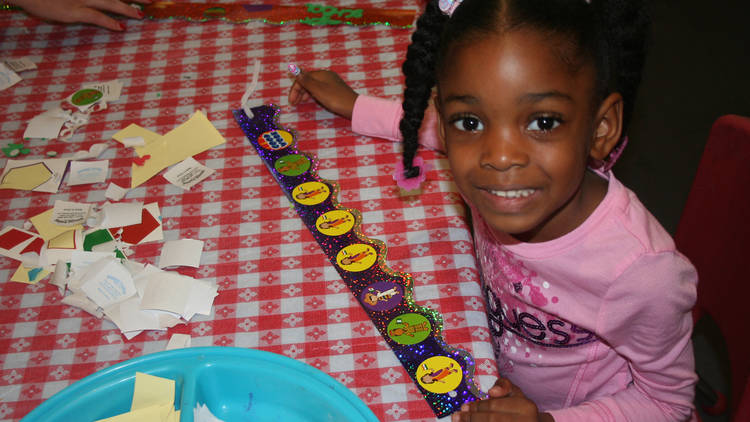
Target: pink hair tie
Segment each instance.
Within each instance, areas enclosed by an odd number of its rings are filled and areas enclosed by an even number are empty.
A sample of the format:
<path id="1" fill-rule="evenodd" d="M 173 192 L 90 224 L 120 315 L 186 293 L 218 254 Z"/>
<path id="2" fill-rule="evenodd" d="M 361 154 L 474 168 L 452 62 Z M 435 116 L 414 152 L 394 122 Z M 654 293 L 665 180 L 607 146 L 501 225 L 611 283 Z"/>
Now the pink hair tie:
<path id="1" fill-rule="evenodd" d="M 439 0 L 438 5 L 441 11 L 445 14 L 450 17 L 458 6 L 461 4 L 462 0 Z"/>
<path id="2" fill-rule="evenodd" d="M 393 180 L 396 181 L 399 187 L 407 191 L 415 190 L 419 188 L 422 183 L 426 180 L 426 174 L 429 170 L 429 166 L 425 164 L 421 157 L 418 156 L 413 159 L 413 165 L 418 168 L 419 172 L 417 176 L 410 178 L 406 178 L 404 174 L 404 168 L 402 160 L 400 160 L 396 163 L 396 167 L 393 176 Z"/>

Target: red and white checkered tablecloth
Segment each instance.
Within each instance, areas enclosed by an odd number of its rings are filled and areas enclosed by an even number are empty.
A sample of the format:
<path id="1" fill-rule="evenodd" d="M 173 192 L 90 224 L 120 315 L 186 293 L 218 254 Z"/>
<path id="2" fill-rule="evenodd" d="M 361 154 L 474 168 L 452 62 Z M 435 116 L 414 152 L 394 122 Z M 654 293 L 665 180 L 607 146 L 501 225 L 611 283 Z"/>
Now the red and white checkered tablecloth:
<path id="1" fill-rule="evenodd" d="M 291 108 L 285 98 L 291 83 L 285 67 L 293 62 L 304 68 L 333 68 L 360 93 L 397 99 L 403 89 L 400 69 L 411 31 L 383 26 L 352 27 L 288 24 L 164 21 L 126 21 L 126 32 L 118 33 L 83 25 L 65 26 L 42 23 L 19 12 L 1 12 L 0 17 L 0 52 L 4 58 L 30 57 L 39 69 L 20 73 L 25 80 L 0 93 L 0 143 L 22 143 L 32 151 L 23 158 L 44 158 L 49 150 L 64 156 L 103 141 L 110 146 L 101 158 L 110 160 L 110 172 L 106 184 L 68 186 L 64 180 L 57 194 L 0 189 L 0 222 L 19 227 L 30 217 L 52 208 L 56 199 L 103 204 L 108 182 L 129 186 L 132 151 L 111 139 L 112 135 L 132 122 L 163 135 L 186 120 L 196 110 L 202 110 L 228 142 L 194 157 L 217 172 L 188 192 L 171 185 L 160 175 L 130 192 L 124 201 L 159 202 L 166 241 L 189 237 L 206 241 L 200 267 L 180 272 L 218 285 L 212 316 L 200 316 L 166 331 L 147 331 L 127 341 L 113 324 L 61 303 L 58 289 L 44 282 L 28 285 L 9 281 L 19 262 L 0 256 L 0 420 L 18 420 L 46 399 L 78 380 L 112 364 L 165 349 L 170 334 L 190 333 L 193 346 L 229 346 L 260 349 L 289 356 L 321 369 L 354 391 L 382 421 L 435 421 L 434 414 L 308 231 L 233 119 L 257 58 L 262 64 L 256 99 L 282 106 L 282 124 L 297 131 L 300 150 L 318 155 L 320 176 L 339 182 L 341 204 L 362 211 L 364 234 L 389 246 L 386 261 L 392 269 L 414 274 L 416 303 L 438 310 L 444 318 L 444 337 L 448 344 L 470 351 L 476 360 L 476 378 L 485 392 L 497 376 L 465 209 L 447 170 L 446 158 L 428 151 L 423 156 L 433 167 L 421 194 L 412 196 L 398 190 L 391 178 L 400 145 L 351 133 L 348 122 L 311 103 Z M 119 79 L 124 85 L 121 98 L 97 113 L 68 141 L 22 140 L 27 121 L 88 83 Z M 155 265 L 163 242 L 136 245 L 129 259 Z M 417 9 L 418 1 L 340 2 L 344 5 Z"/>

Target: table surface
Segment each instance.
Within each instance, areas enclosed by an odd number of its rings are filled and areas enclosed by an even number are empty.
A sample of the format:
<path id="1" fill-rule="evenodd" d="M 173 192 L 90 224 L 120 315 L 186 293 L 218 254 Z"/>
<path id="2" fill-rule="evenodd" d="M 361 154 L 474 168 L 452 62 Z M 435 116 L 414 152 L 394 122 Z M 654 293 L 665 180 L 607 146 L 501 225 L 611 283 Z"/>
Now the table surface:
<path id="1" fill-rule="evenodd" d="M 281 106 L 281 124 L 297 131 L 299 149 L 317 155 L 320 175 L 340 184 L 339 202 L 362 212 L 364 235 L 386 242 L 388 267 L 413 274 L 416 302 L 442 313 L 446 343 L 470 351 L 476 360 L 476 379 L 485 392 L 497 376 L 465 208 L 450 178 L 444 156 L 427 150 L 421 154 L 433 168 L 420 194 L 401 192 L 390 178 L 401 147 L 396 143 L 352 134 L 349 123 L 312 103 L 289 107 L 286 97 L 291 81 L 285 67 L 293 62 L 306 69 L 329 68 L 338 72 L 359 92 L 398 100 L 402 89 L 401 67 L 411 31 L 383 26 L 312 26 L 293 24 L 162 21 L 124 21 L 127 30 L 121 34 L 83 25 L 62 26 L 44 23 L 18 12 L 1 12 L 0 17 L 0 51 L 5 58 L 30 57 L 39 68 L 21 73 L 24 80 L 0 93 L 0 139 L 3 145 L 22 142 L 32 151 L 23 158 L 44 158 L 49 150 L 64 156 L 104 141 L 110 146 L 101 158 L 110 160 L 110 174 L 105 184 L 67 186 L 65 178 L 56 194 L 0 189 L 0 221 L 20 228 L 28 218 L 52 208 L 56 199 L 101 204 L 109 181 L 129 187 L 132 151 L 111 139 L 112 135 L 133 122 L 162 135 L 187 120 L 194 111 L 202 109 L 227 142 L 194 157 L 217 172 L 187 192 L 168 183 L 160 174 L 129 192 L 124 201 L 158 202 L 162 213 L 165 240 L 191 238 L 205 241 L 200 268 L 181 268 L 178 272 L 217 284 L 219 291 L 210 316 L 197 315 L 188 323 L 163 331 L 147 331 L 127 341 L 112 323 L 61 303 L 59 290 L 43 281 L 33 286 L 9 281 L 19 262 L 0 256 L 0 420 L 18 420 L 46 399 L 77 380 L 118 362 L 164 349 L 171 333 L 190 334 L 193 346 L 229 346 L 260 349 L 289 356 L 323 370 L 355 392 L 382 421 L 427 421 L 436 419 L 427 403 L 312 237 L 233 119 L 232 110 L 237 109 L 257 58 L 262 64 L 256 99 Z M 84 84 L 119 79 L 124 85 L 121 98 L 98 113 L 69 140 L 22 140 L 27 120 L 52 107 Z M 163 241 L 134 246 L 130 260 L 156 265 Z M 357 2 L 357 6 L 418 8 L 417 2 Z"/>

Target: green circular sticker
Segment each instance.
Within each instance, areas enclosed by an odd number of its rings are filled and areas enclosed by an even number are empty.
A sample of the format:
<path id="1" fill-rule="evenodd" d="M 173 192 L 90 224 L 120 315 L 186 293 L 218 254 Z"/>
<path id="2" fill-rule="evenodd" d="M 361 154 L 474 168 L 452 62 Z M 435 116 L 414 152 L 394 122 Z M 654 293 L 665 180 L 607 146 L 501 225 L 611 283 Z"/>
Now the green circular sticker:
<path id="1" fill-rule="evenodd" d="M 420 343 L 426 339 L 431 334 L 431 325 L 426 317 L 420 314 L 414 313 L 406 313 L 398 316 L 389 322 L 387 328 L 388 336 L 400 344 L 409 345 Z"/>
<path id="2" fill-rule="evenodd" d="M 285 176 L 298 176 L 308 171 L 311 166 L 311 162 L 306 156 L 299 154 L 291 154 L 279 158 L 274 164 L 275 169 Z"/>
<path id="3" fill-rule="evenodd" d="M 97 89 L 86 88 L 78 91 L 73 94 L 70 101 L 73 105 L 78 106 L 84 106 L 92 104 L 98 101 L 103 97 L 103 93 Z"/>

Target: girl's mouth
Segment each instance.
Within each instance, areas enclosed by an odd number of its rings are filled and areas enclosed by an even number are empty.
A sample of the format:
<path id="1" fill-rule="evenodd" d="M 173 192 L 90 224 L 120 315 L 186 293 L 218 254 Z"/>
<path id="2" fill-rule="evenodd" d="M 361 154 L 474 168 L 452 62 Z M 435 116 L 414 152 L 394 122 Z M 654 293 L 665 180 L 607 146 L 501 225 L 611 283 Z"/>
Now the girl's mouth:
<path id="1" fill-rule="evenodd" d="M 505 190 L 492 190 L 488 189 L 487 191 L 493 195 L 503 198 L 507 198 L 511 199 L 518 198 L 525 198 L 531 196 L 537 189 L 527 189 Z"/>

